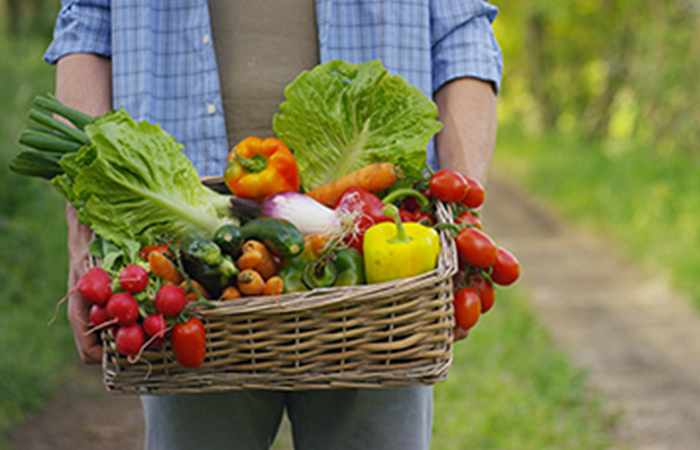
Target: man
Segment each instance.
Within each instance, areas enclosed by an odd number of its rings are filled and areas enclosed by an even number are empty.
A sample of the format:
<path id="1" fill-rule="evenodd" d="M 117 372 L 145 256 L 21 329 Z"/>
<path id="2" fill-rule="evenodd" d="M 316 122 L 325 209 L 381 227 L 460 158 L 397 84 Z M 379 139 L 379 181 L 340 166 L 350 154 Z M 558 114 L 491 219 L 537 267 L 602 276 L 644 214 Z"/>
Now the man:
<path id="1" fill-rule="evenodd" d="M 483 0 L 343 1 L 336 0 L 192 1 L 65 1 L 45 60 L 57 64 L 56 96 L 67 105 L 97 116 L 114 107 L 123 107 L 138 120 L 156 121 L 185 145 L 185 151 L 201 175 L 221 175 L 228 148 L 244 135 L 271 135 L 271 116 L 283 98 L 283 87 L 301 71 L 334 58 L 356 63 L 379 58 L 390 73 L 401 75 L 436 101 L 443 128 L 428 151 L 431 165 L 460 172 L 485 183 L 496 139 L 496 95 L 502 71 L 501 55 L 490 26 L 498 10 Z M 432 420 L 432 388 L 421 386 L 392 389 L 370 390 L 358 389 L 302 392 L 238 391 L 225 393 L 143 397 L 148 448 L 270 448 L 285 408 L 292 422 L 295 444 L 298 449 L 429 449 Z M 82 360 L 90 364 L 101 360 L 101 346 L 94 335 L 85 336 L 89 305 L 76 293 L 69 301 L 68 314 Z M 92 237 L 90 230 L 76 221 L 75 211 L 68 205 L 70 288 L 86 269 L 87 244 Z"/>

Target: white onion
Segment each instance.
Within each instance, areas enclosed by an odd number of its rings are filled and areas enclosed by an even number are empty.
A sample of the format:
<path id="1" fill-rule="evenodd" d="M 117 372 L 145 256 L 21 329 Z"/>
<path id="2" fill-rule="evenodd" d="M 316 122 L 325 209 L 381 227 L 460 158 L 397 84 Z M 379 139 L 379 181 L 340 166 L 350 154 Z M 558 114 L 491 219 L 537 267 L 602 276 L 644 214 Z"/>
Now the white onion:
<path id="1" fill-rule="evenodd" d="M 329 208 L 308 196 L 297 192 L 283 192 L 271 196 L 264 201 L 261 208 L 262 215 L 287 220 L 296 226 L 303 235 L 334 234 L 341 232 L 343 225 L 343 221 L 340 215 L 334 210 Z"/>

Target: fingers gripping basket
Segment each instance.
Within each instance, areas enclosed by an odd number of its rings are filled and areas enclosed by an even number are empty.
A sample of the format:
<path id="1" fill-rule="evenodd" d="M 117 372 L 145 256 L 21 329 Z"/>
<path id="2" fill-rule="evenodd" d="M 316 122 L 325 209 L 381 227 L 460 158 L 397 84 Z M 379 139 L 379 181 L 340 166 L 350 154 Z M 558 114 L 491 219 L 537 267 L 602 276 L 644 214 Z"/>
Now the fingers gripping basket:
<path id="1" fill-rule="evenodd" d="M 144 393 L 159 394 L 214 391 L 248 388 L 289 390 L 352 387 L 384 387 L 435 383 L 445 378 L 452 359 L 452 277 L 457 269 L 456 253 L 453 241 L 445 231 L 440 231 L 441 249 L 437 269 L 419 276 L 385 283 L 352 287 L 317 289 L 310 292 L 269 297 L 253 297 L 217 303 L 217 307 L 200 310 L 207 337 L 207 353 L 204 363 L 196 369 L 184 369 L 176 362 L 167 342 L 161 349 L 145 351 L 134 364 L 117 352 L 114 340 L 109 332 L 103 332 L 104 350 L 103 366 L 105 386 L 114 393 Z M 452 221 L 445 205 L 439 204 L 436 212 L 439 222 Z"/>

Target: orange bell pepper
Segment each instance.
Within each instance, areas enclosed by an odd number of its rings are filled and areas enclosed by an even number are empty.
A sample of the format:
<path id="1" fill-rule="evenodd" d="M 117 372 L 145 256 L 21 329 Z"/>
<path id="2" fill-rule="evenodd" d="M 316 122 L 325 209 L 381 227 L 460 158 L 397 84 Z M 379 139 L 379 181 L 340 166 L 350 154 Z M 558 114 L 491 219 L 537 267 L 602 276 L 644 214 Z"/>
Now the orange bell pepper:
<path id="1" fill-rule="evenodd" d="M 289 191 L 296 192 L 300 187 L 300 180 L 298 168 L 294 156 L 284 143 L 274 138 L 261 139 L 256 137 L 248 137 L 236 145 L 230 152 L 224 174 L 225 183 L 234 195 L 261 201 L 265 198 L 276 193 Z"/>

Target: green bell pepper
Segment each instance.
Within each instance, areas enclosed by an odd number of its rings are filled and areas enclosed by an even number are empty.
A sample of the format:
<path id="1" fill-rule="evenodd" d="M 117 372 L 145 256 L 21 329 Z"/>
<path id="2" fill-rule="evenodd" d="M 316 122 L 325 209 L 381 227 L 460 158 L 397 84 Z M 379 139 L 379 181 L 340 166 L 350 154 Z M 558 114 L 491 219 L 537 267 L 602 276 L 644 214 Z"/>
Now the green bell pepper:
<path id="1" fill-rule="evenodd" d="M 360 285 L 365 282 L 363 258 L 359 251 L 353 248 L 340 248 L 330 250 L 321 255 L 316 254 L 311 245 L 307 238 L 303 251 L 297 256 L 285 259 L 281 263 L 277 275 L 281 277 L 284 283 L 284 293 L 307 291 L 316 288 Z"/>

